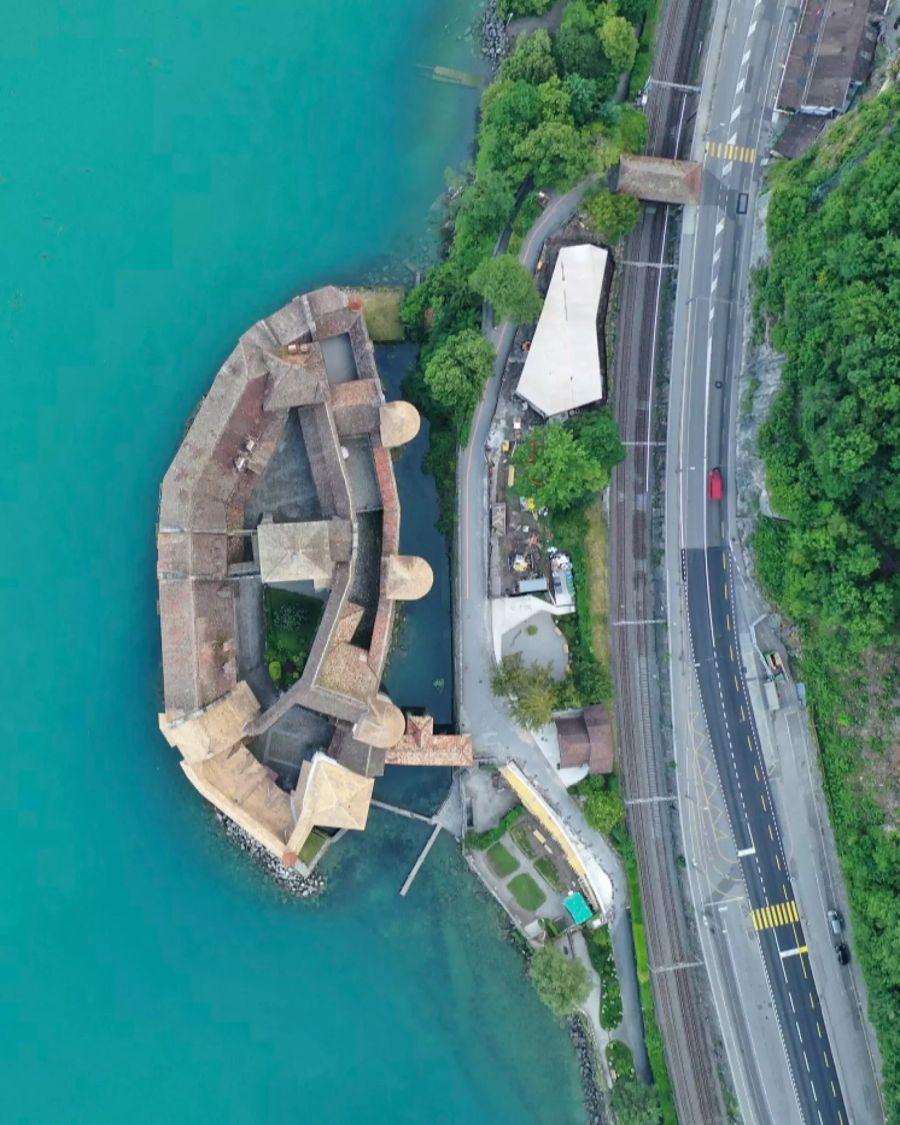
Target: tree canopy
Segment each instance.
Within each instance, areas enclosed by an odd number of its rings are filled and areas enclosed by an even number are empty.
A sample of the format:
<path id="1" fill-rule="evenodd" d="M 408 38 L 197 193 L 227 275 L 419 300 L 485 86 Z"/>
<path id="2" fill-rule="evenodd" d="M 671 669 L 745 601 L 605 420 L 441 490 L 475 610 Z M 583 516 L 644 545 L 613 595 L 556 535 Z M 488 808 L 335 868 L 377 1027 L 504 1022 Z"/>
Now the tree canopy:
<path id="1" fill-rule="evenodd" d="M 814 709 L 832 823 L 848 889 L 854 926 L 854 951 L 866 975 L 870 1016 L 878 1034 L 889 1119 L 900 1119 L 900 941 L 900 835 L 897 831 L 898 775 L 888 764 L 887 747 L 897 745 L 900 660 L 896 643 L 900 621 L 900 328 L 897 318 L 900 269 L 900 91 L 893 88 L 827 127 L 818 143 L 803 160 L 788 162 L 776 171 L 768 218 L 769 262 L 756 279 L 757 326 L 785 356 L 781 389 L 760 434 L 771 502 L 782 519 L 761 519 L 754 542 L 758 575 L 782 609 L 795 619 L 802 642 L 799 671 Z"/>
<path id="2" fill-rule="evenodd" d="M 441 408 L 462 425 L 481 396 L 484 386 L 491 374 L 495 357 L 493 347 L 479 331 L 468 329 L 449 337 L 433 354 L 426 365 L 424 373 L 425 383 L 430 393 Z"/>
<path id="3" fill-rule="evenodd" d="M 554 679 L 549 665 L 534 664 L 526 665 L 518 653 L 503 658 L 492 674 L 492 689 L 495 695 L 508 697 L 511 711 L 518 724 L 528 730 L 536 730 L 551 722 L 553 712 L 559 705 L 560 686 Z"/>
<path id="4" fill-rule="evenodd" d="M 501 69 L 502 78 L 514 80 L 521 79 L 536 85 L 545 82 L 558 73 L 550 37 L 546 30 L 539 29 L 531 34 L 519 38 L 513 51 L 504 62 Z"/>
<path id="5" fill-rule="evenodd" d="M 608 486 L 612 466 L 624 459 L 624 452 L 615 422 L 609 412 L 599 410 L 567 423 L 552 422 L 532 432 L 516 451 L 513 462 L 519 470 L 517 486 L 521 494 L 533 497 L 538 508 L 547 508 L 556 512 L 565 512 L 587 502 Z"/>
<path id="6" fill-rule="evenodd" d="M 588 214 L 592 227 L 597 233 L 611 242 L 615 242 L 631 231 L 640 219 L 640 202 L 632 196 L 620 193 L 612 193 L 604 188 L 590 196 L 586 203 Z"/>
<path id="7" fill-rule="evenodd" d="M 555 1015 L 561 1018 L 572 1014 L 585 1003 L 590 993 L 591 986 L 590 975 L 586 967 L 580 960 L 567 958 L 554 946 L 548 945 L 536 952 L 531 960 L 530 975 L 540 998 Z"/>
<path id="8" fill-rule="evenodd" d="M 473 289 L 491 303 L 500 320 L 509 320 L 515 324 L 526 324 L 535 321 L 540 313 L 541 303 L 532 274 L 511 254 L 505 254 L 487 259 L 471 274 L 470 283 Z"/>
<path id="9" fill-rule="evenodd" d="M 599 40 L 611 68 L 617 73 L 628 70 L 632 67 L 637 50 L 638 42 L 634 27 L 625 17 L 615 14 L 609 6 L 605 6 L 605 10 L 598 29 Z"/>
<path id="10" fill-rule="evenodd" d="M 614 1083 L 610 1095 L 610 1101 L 618 1125 L 652 1125 L 660 1119 L 661 1113 L 658 1093 L 655 1087 L 644 1085 L 637 1077 L 620 1078 Z"/>

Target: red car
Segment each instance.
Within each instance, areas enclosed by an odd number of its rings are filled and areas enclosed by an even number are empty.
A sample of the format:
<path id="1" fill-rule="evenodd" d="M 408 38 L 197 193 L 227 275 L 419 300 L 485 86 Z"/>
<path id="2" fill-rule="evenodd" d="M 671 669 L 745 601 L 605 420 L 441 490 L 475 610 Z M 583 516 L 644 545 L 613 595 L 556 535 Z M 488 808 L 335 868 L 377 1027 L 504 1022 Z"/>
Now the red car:
<path id="1" fill-rule="evenodd" d="M 722 501 L 724 493 L 724 484 L 721 469 L 717 467 L 710 470 L 708 478 L 708 493 L 710 501 Z"/>

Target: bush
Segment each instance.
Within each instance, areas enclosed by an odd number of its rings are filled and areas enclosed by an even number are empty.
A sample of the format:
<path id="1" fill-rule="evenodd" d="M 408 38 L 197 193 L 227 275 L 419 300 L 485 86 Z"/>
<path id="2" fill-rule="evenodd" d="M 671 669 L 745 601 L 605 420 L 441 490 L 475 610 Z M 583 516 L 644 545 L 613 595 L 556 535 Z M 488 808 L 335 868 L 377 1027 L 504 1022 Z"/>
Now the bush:
<path id="1" fill-rule="evenodd" d="M 590 977 L 584 965 L 578 960 L 566 958 L 555 946 L 548 945 L 536 952 L 531 961 L 530 976 L 541 999 L 556 1016 L 564 1017 L 572 1014 L 583 1005 L 590 993 Z"/>
<path id="2" fill-rule="evenodd" d="M 482 833 L 478 833 L 471 831 L 467 832 L 465 838 L 465 844 L 468 848 L 478 850 L 486 850 L 499 841 L 515 823 L 524 812 L 523 806 L 517 804 L 502 817 L 497 826 Z"/>
<path id="3" fill-rule="evenodd" d="M 591 793 L 585 800 L 584 805 L 585 818 L 591 828 L 605 835 L 609 835 L 617 825 L 624 821 L 624 804 L 620 795 L 610 790 Z"/>
<path id="4" fill-rule="evenodd" d="M 499 0 L 498 7 L 499 13 L 503 19 L 507 19 L 531 16 L 540 16 L 546 13 L 552 6 L 555 0 Z"/>
<path id="5" fill-rule="evenodd" d="M 279 684 L 282 678 L 283 670 L 280 661 L 276 660 L 271 660 L 268 664 L 268 672 L 271 679 L 275 684 Z"/>
<path id="6" fill-rule="evenodd" d="M 612 1030 L 621 1023 L 623 1016 L 620 985 L 616 970 L 611 941 L 608 926 L 593 928 L 586 926 L 582 929 L 591 963 L 601 982 L 601 998 L 600 1021 L 602 1027 L 607 1030 Z"/>
<path id="7" fill-rule="evenodd" d="M 508 320 L 517 325 L 531 323 L 537 320 L 541 309 L 541 299 L 537 291 L 533 275 L 511 254 L 502 254 L 484 261 L 473 273 L 470 278 L 471 287 L 491 304 L 500 320 Z"/>
<path id="8" fill-rule="evenodd" d="M 612 193 L 602 188 L 587 199 L 586 206 L 591 225 L 600 236 L 612 242 L 617 242 L 634 228 L 640 219 L 640 202 L 632 196 L 619 193 Z"/>

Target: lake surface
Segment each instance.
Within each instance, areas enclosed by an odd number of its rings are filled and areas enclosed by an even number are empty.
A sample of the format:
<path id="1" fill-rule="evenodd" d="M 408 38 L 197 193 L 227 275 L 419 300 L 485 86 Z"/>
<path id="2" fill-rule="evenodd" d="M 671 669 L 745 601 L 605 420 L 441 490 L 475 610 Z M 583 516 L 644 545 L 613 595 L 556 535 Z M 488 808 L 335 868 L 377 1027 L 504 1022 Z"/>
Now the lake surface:
<path id="1" fill-rule="evenodd" d="M 4 1122 L 83 1122 L 537 1122 L 560 1125 L 583 1120 L 575 1063 L 566 1037 L 537 1001 L 511 948 L 497 940 L 500 922 L 448 839 L 440 840 L 407 900 L 396 895 L 427 828 L 373 810 L 368 832 L 346 838 L 328 859 L 329 894 L 317 907 L 286 901 L 222 837 L 208 808 L 188 786 L 155 726 L 161 693 L 154 536 L 159 481 L 183 435 L 184 423 L 243 329 L 290 297 L 323 282 L 357 282 L 423 263 L 434 246 L 434 202 L 447 167 L 465 160 L 473 132 L 476 92 L 429 81 L 416 63 L 478 68 L 466 31 L 478 8 L 472 0 L 271 0 L 267 3 L 155 0 L 140 5 L 112 0 L 9 5 L 0 50 L 4 82 L 0 108 L 0 317 L 3 554 L 0 599 L 8 671 L 2 682 L 6 773 L 0 792 L 4 898 L 0 919 L 0 1074 Z M 389 675 L 398 698 L 449 716 L 450 686 L 436 687 L 447 649 L 420 660 L 421 683 L 399 657 Z M 439 538 L 423 546 L 438 574 L 433 602 L 407 621 L 406 650 L 413 653 L 445 611 L 448 579 Z M 424 807 L 437 800 L 445 775 L 412 772 L 386 783 Z"/>

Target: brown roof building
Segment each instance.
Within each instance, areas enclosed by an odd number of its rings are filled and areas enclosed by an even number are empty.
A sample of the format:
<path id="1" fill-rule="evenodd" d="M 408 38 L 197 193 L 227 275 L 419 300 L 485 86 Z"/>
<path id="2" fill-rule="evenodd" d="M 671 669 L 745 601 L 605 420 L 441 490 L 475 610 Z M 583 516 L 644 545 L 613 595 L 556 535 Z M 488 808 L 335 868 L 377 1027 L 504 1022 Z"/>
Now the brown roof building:
<path id="1" fill-rule="evenodd" d="M 783 74 L 776 107 L 781 111 L 820 115 L 829 115 L 844 112 L 849 108 L 855 94 L 868 78 L 874 66 L 874 56 L 884 12 L 884 0 L 804 0 L 803 8 L 796 28 Z"/>
<path id="2" fill-rule="evenodd" d="M 612 729 L 607 709 L 601 705 L 585 707 L 581 716 L 556 719 L 555 723 L 557 731 L 561 769 L 588 765 L 591 774 L 607 774 L 612 772 L 614 761 Z"/>
<path id="3" fill-rule="evenodd" d="M 339 289 L 327 287 L 297 298 L 246 332 L 217 375 L 162 483 L 157 541 L 164 698 L 160 726 L 169 743 L 181 752 L 185 774 L 205 797 L 280 858 L 297 856 L 313 825 L 361 829 L 365 824 L 374 776 L 383 771 L 386 752 L 403 740 L 407 720 L 380 688 L 398 602 L 425 596 L 434 578 L 426 560 L 399 554 L 400 507 L 390 450 L 418 433 L 419 413 L 408 403 L 386 404 L 362 312 Z M 263 586 L 297 587 L 322 601 L 322 617 L 298 681 L 279 695 L 264 663 Z M 291 782 L 267 764 L 264 735 L 280 725 L 282 743 L 291 735 L 299 746 Z M 321 752 L 332 743 L 343 750 L 341 762 Z M 306 743 L 296 735 L 298 724 L 308 735 Z"/>
<path id="4" fill-rule="evenodd" d="M 658 157 L 622 154 L 619 165 L 617 190 L 642 200 L 680 205 L 699 204 L 701 195 L 702 165 L 696 162 L 666 159 Z"/>

